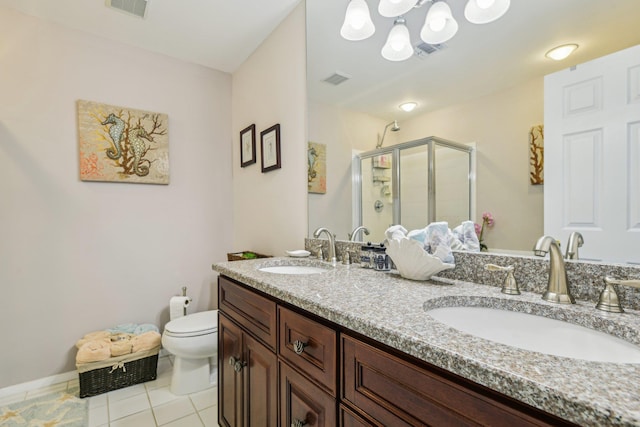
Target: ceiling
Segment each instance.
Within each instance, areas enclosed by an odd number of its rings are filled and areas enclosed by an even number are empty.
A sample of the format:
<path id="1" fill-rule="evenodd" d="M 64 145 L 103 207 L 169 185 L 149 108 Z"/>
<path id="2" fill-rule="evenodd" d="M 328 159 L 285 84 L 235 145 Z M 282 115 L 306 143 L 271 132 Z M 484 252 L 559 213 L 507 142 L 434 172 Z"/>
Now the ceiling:
<path id="1" fill-rule="evenodd" d="M 0 7 L 4 6 L 75 29 L 226 72 L 234 72 L 266 38 L 301 0 L 148 0 L 145 20 L 105 6 L 105 0 L 0 0 Z"/>
<path id="2" fill-rule="evenodd" d="M 390 120 L 411 117 L 397 108 L 400 103 L 411 100 L 420 103 L 413 116 L 489 94 L 624 48 L 640 44 L 638 21 L 640 14 L 640 0 L 511 0 L 511 7 L 503 17 L 489 24 L 477 25 L 467 22 L 464 17 L 465 0 L 447 0 L 459 25 L 459 31 L 446 45 L 445 49 L 425 57 L 414 57 L 402 62 L 391 62 L 382 58 L 380 51 L 393 24 L 393 18 L 382 18 L 377 11 L 378 0 L 367 0 L 376 30 L 371 39 L 355 42 L 342 39 L 339 34 L 348 1 L 307 0 L 308 95 L 311 100 L 364 112 Z M 423 6 L 412 10 L 405 15 L 414 46 L 421 43 L 419 33 L 429 6 L 428 2 Z M 576 43 L 581 46 L 571 57 L 558 62 L 545 58 L 544 54 L 551 48 L 565 43 Z M 336 87 L 322 81 L 336 72 L 346 73 L 352 78 Z"/>
<path id="3" fill-rule="evenodd" d="M 420 104 L 411 116 L 486 95 L 582 62 L 640 43 L 637 19 L 640 14 L 640 0 L 512 0 L 510 9 L 500 20 L 484 25 L 469 24 L 462 16 L 466 0 L 447 0 L 460 27 L 455 37 L 446 43 L 446 48 L 434 54 L 398 62 L 385 61 L 379 53 L 393 22 L 392 18 L 381 18 L 377 12 L 378 0 L 367 0 L 376 28 L 374 36 L 364 41 L 354 42 L 343 40 L 339 34 L 348 0 L 307 0 L 308 94 L 310 100 L 364 112 L 386 119 L 406 118 L 408 114 L 397 110 L 400 103 L 410 99 Z M 145 20 L 105 7 L 105 0 L 0 0 L 0 7 L 4 6 L 72 28 L 226 72 L 234 72 L 301 0 L 149 0 Z M 419 31 L 430 3 L 405 14 L 414 45 L 420 44 Z M 552 47 L 569 42 L 580 44 L 580 48 L 568 59 L 558 62 L 546 59 L 543 54 Z M 346 73 L 352 78 L 337 87 L 322 81 L 336 72 Z"/>

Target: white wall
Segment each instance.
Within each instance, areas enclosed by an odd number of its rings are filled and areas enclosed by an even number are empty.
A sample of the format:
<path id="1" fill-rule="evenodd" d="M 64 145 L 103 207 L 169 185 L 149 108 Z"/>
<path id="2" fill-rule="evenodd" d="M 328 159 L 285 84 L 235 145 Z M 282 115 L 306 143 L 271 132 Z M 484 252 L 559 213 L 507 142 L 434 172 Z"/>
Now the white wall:
<path id="1" fill-rule="evenodd" d="M 285 251 L 303 247 L 307 228 L 307 174 L 306 159 L 307 145 L 306 112 L 306 39 L 304 3 L 300 3 L 294 10 L 232 76 L 233 182 L 234 251 L 252 250 L 271 255 L 283 255 Z M 277 123 L 281 125 L 281 168 L 265 173 L 261 173 L 260 132 Z M 257 163 L 244 168 L 240 168 L 240 152 L 239 131 L 252 124 L 256 125 Z"/>
<path id="2" fill-rule="evenodd" d="M 75 341 L 85 333 L 129 322 L 152 322 L 162 327 L 168 319 L 167 300 L 185 284 L 195 301 L 193 310 L 204 310 L 213 306 L 215 278 L 210 263 L 224 259 L 232 241 L 231 130 L 231 77 L 226 74 L 53 25 L 0 7 L 0 237 L 0 388 L 75 369 Z M 77 98 L 169 114 L 170 186 L 84 182 L 79 181 L 76 106 Z"/>
<path id="3" fill-rule="evenodd" d="M 319 103 L 309 102 L 309 141 L 325 144 L 327 160 L 327 194 L 308 194 L 309 216 L 309 237 L 317 227 L 325 227 L 337 235 L 338 239 L 345 240 L 353 228 L 352 223 L 352 186 L 351 163 L 354 150 L 361 152 L 374 150 L 387 122 L 381 119 L 365 114 Z M 397 143 L 397 132 L 388 131 L 385 137 L 384 147 Z M 382 231 L 388 227 L 388 220 L 384 219 L 380 224 L 387 224 Z M 375 227 L 369 223 L 364 223 L 368 227 Z"/>

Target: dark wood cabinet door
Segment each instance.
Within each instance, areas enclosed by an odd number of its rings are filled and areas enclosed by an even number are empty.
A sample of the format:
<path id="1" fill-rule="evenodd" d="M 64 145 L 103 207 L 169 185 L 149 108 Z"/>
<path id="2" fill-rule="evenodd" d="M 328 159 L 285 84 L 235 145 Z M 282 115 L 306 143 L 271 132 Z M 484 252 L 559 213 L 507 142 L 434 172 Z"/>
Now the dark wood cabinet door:
<path id="1" fill-rule="evenodd" d="M 336 400 L 293 368 L 280 361 L 280 403 L 281 407 L 280 422 L 280 427 L 336 427 L 337 414 Z"/>
<path id="2" fill-rule="evenodd" d="M 236 371 L 235 366 L 229 362 L 235 360 L 241 361 L 243 356 L 243 334 L 240 328 L 232 322 L 226 318 L 223 314 L 219 313 L 218 332 L 218 391 L 219 395 L 218 408 L 218 412 L 219 424 L 225 427 L 241 427 L 243 420 L 242 374 Z"/>
<path id="3" fill-rule="evenodd" d="M 366 419 L 361 415 L 358 414 L 354 411 L 342 404 L 339 407 L 339 427 L 384 427 L 383 425 Z"/>
<path id="4" fill-rule="evenodd" d="M 337 335 L 336 331 L 324 325 L 318 323 L 302 315 L 285 308 L 279 306 L 279 355 L 303 372 L 315 380 L 335 398 L 337 390 Z"/>
<path id="5" fill-rule="evenodd" d="M 244 404 L 245 426 L 258 427 L 277 427 L 278 405 L 278 367 L 276 355 L 258 341 L 245 334 L 244 339 L 244 352 L 247 363 L 243 370 L 244 380 Z"/>

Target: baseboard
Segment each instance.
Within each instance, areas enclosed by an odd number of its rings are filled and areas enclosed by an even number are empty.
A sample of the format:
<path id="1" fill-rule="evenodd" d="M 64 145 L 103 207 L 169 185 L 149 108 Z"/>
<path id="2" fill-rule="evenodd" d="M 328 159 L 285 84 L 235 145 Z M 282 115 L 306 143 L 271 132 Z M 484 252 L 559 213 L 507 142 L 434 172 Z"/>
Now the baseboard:
<path id="1" fill-rule="evenodd" d="M 70 381 L 78 378 L 78 372 L 75 370 L 31 381 L 15 385 L 0 389 L 0 398 L 46 387 L 67 381 Z"/>

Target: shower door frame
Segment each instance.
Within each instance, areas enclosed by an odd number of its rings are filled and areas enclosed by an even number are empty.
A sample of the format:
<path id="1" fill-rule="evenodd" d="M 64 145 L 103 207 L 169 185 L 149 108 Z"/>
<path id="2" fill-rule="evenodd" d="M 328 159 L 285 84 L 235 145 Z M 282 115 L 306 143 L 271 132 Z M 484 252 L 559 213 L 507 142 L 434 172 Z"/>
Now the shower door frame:
<path id="1" fill-rule="evenodd" d="M 426 145 L 428 158 L 427 168 L 428 180 L 427 192 L 428 206 L 427 218 L 429 223 L 434 222 L 436 214 L 436 178 L 435 174 L 436 168 L 435 147 L 438 145 L 468 153 L 469 169 L 468 183 L 469 187 L 469 198 L 468 202 L 470 219 L 475 218 L 475 189 L 476 183 L 475 166 L 475 143 L 463 144 L 437 137 L 431 136 L 425 138 L 398 144 L 361 153 L 355 154 L 352 161 L 352 187 L 353 201 L 352 222 L 354 228 L 362 225 L 362 160 L 386 154 L 392 154 L 392 209 L 393 224 L 400 224 L 401 218 L 401 185 L 400 154 L 402 150 Z"/>

